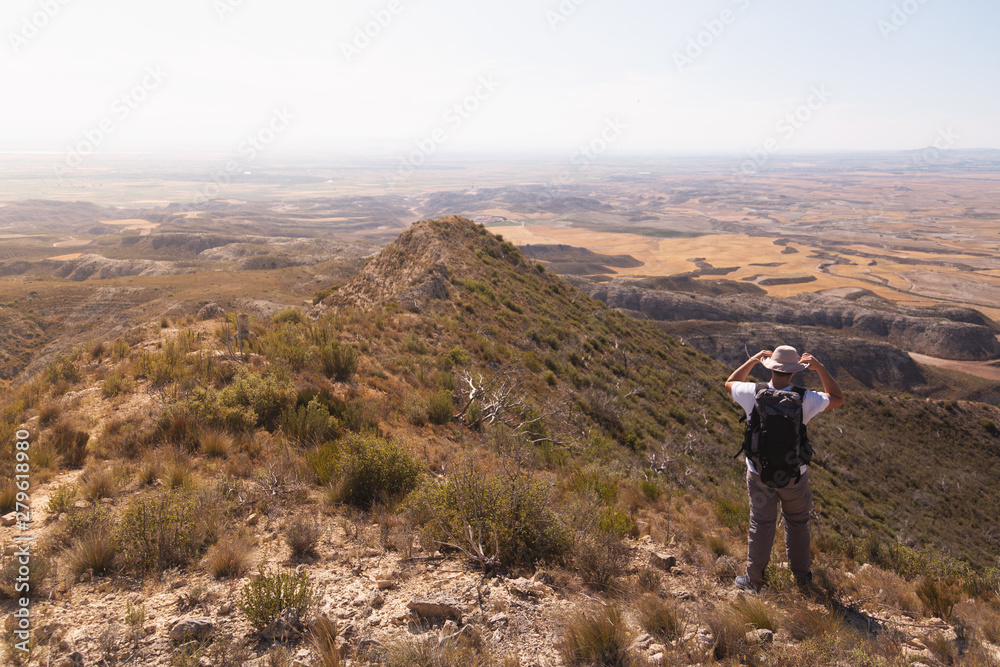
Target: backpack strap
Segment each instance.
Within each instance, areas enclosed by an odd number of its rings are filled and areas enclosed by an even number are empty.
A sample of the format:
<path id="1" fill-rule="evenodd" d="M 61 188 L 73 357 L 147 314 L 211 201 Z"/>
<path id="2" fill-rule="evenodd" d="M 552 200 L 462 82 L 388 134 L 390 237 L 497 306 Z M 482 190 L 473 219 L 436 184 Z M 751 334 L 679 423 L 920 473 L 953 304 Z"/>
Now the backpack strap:
<path id="1" fill-rule="evenodd" d="M 803 465 L 810 465 L 813 454 L 812 446 L 809 441 L 806 424 L 802 423 L 800 431 L 800 460 Z M 807 389 L 799 387 L 793 387 L 793 390 L 800 394 L 804 405 L 805 396 Z"/>
<path id="2" fill-rule="evenodd" d="M 741 453 L 745 454 L 749 458 L 751 455 L 751 443 L 752 433 L 754 429 L 759 427 L 760 418 L 756 408 L 756 395 L 762 390 L 769 387 L 769 383 L 756 382 L 755 385 L 754 397 L 755 397 L 754 405 L 749 416 L 744 412 L 740 417 L 739 422 L 745 423 L 744 438 L 740 448 L 732 458 L 738 458 Z"/>

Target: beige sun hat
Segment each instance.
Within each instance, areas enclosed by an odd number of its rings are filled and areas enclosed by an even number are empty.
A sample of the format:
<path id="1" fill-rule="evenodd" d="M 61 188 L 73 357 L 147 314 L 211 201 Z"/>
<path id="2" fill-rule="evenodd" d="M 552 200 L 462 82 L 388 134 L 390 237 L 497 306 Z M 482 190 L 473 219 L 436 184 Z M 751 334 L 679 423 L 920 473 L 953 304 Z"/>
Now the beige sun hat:
<path id="1" fill-rule="evenodd" d="M 794 347 L 784 345 L 776 348 L 770 357 L 763 359 L 761 363 L 767 368 L 782 373 L 795 373 L 806 369 L 807 365 L 799 363 L 800 355 Z"/>

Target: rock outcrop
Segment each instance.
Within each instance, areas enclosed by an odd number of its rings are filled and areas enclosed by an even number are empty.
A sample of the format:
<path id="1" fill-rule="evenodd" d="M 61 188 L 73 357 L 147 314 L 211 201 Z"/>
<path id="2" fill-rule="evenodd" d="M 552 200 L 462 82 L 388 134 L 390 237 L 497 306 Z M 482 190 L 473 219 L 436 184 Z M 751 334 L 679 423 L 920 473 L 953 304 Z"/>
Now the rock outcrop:
<path id="1" fill-rule="evenodd" d="M 935 357 L 958 360 L 985 360 L 1000 357 L 1000 341 L 997 337 L 998 325 L 977 311 L 964 308 L 908 308 L 899 306 L 860 289 L 849 297 L 826 294 L 801 294 L 790 299 L 750 295 L 716 297 L 644 288 L 632 282 L 617 280 L 605 284 L 576 280 L 572 284 L 612 307 L 635 312 L 657 321 L 757 322 L 835 330 L 856 338 L 881 340 L 899 348 Z"/>

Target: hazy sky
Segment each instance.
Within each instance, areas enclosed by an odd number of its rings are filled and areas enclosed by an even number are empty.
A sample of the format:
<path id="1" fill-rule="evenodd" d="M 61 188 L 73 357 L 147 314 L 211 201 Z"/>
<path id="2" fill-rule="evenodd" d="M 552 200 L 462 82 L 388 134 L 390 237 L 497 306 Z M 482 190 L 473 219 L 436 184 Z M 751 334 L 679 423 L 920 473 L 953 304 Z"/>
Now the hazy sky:
<path id="1" fill-rule="evenodd" d="M 75 146 L 106 152 L 160 150 L 237 151 L 251 135 L 268 150 L 354 151 L 371 148 L 392 152 L 524 151 L 569 152 L 604 135 L 609 153 L 790 151 L 818 149 L 911 149 L 941 143 L 957 148 L 1000 147 L 1000 39 L 1000 4 L 993 0 L 847 0 L 832 2 L 777 0 L 513 0 L 485 3 L 450 0 L 6 0 L 0 12 L 1 150 L 69 151 Z"/>

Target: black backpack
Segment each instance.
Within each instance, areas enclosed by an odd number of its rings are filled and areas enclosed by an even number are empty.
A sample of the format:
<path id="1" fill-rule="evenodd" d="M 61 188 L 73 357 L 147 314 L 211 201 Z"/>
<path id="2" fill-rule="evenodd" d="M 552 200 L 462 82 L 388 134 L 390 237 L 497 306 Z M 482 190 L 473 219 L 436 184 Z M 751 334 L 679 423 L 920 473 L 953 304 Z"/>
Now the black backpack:
<path id="1" fill-rule="evenodd" d="M 809 444 L 806 428 L 802 421 L 802 406 L 806 390 L 800 387 L 793 387 L 789 390 L 774 389 L 768 383 L 756 383 L 755 404 L 748 421 L 745 415 L 740 419 L 746 422 L 743 445 L 736 455 L 743 453 L 753 462 L 765 485 L 774 488 L 783 488 L 793 479 L 797 482 L 801 477 L 801 466 L 810 463 L 812 456 L 812 450 Z"/>

